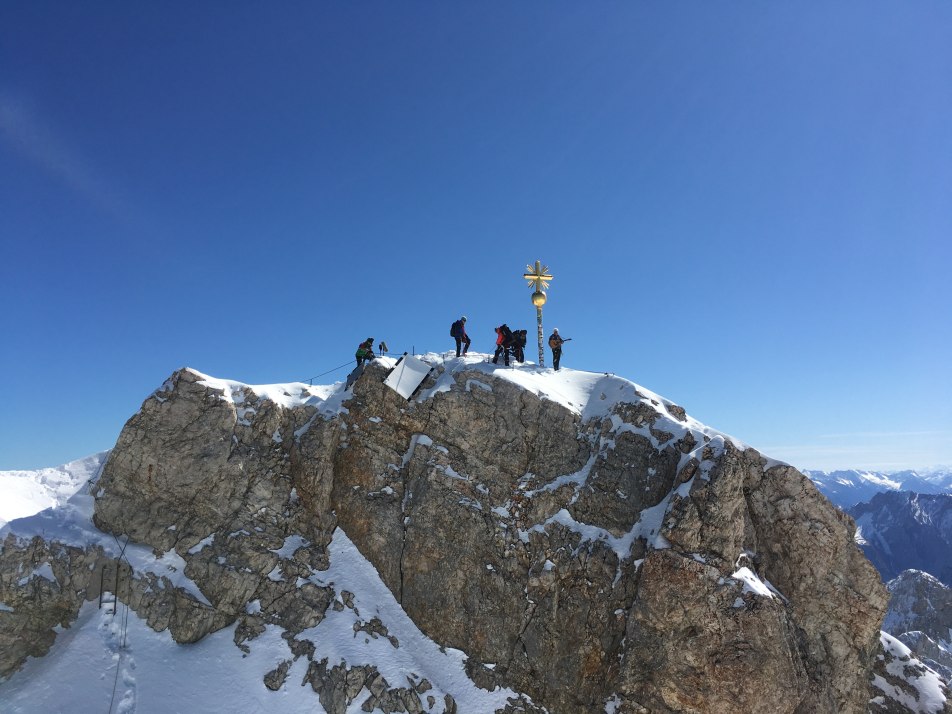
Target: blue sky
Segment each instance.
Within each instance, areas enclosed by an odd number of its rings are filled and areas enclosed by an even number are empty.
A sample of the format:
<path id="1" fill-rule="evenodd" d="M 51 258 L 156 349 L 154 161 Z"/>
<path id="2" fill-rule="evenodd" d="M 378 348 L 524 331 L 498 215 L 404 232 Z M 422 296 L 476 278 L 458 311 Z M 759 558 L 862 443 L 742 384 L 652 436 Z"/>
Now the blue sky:
<path id="1" fill-rule="evenodd" d="M 369 334 L 398 349 L 447 350 L 449 322 L 465 312 L 476 349 L 490 350 L 496 323 L 533 328 L 534 313 L 521 272 L 538 258 L 554 272 L 545 323 L 572 337 L 563 365 L 621 374 L 684 405 L 696 417 L 801 468 L 900 468 L 952 462 L 952 299 L 948 276 L 952 258 L 952 5 L 940 2 L 747 3 L 535 2 L 505 3 L 53 3 L 0 4 L 0 470 L 55 465 L 108 447 L 148 393 L 180 366 L 256 384 L 307 378 L 346 362 Z"/>

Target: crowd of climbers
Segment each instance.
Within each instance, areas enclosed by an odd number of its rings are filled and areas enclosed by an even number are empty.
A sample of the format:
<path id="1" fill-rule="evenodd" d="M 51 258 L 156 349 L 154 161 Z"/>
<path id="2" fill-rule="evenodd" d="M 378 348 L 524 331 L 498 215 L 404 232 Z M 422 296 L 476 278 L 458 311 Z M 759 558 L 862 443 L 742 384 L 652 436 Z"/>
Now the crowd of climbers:
<path id="1" fill-rule="evenodd" d="M 498 364 L 499 356 L 503 357 L 505 366 L 510 366 L 510 356 L 515 361 L 521 363 L 525 362 L 525 349 L 527 342 L 527 330 L 512 330 L 504 323 L 495 329 L 496 335 L 496 349 L 491 363 Z M 465 330 L 467 318 L 465 315 L 452 323 L 449 335 L 455 339 L 456 357 L 465 356 L 471 344 L 471 340 Z M 553 370 L 560 370 L 560 362 L 563 344 L 572 338 L 561 338 L 556 327 L 547 340 L 552 353 Z M 374 338 L 370 337 L 359 345 L 355 354 L 358 370 L 366 362 L 374 359 Z M 386 343 L 381 341 L 378 347 L 381 356 L 387 353 L 388 349 Z"/>

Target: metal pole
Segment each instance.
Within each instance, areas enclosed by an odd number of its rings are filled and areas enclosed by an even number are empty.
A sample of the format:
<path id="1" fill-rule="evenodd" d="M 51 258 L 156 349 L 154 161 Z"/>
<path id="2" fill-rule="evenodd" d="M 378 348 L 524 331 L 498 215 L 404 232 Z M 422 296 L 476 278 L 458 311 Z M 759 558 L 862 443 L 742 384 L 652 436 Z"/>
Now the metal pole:
<path id="1" fill-rule="evenodd" d="M 537 323 L 538 339 L 539 361 L 539 367 L 544 367 L 543 329 L 542 308 L 537 306 Z"/>

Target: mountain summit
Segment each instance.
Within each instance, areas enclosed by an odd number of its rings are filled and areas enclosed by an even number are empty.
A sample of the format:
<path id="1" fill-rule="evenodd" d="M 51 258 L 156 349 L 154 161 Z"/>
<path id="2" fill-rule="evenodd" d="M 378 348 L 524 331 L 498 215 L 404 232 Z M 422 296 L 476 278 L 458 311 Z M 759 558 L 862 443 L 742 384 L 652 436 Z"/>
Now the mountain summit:
<path id="1" fill-rule="evenodd" d="M 227 670 L 233 691 L 236 671 L 256 671 L 244 695 L 262 708 L 334 712 L 793 712 L 944 711 L 947 695 L 935 674 L 912 661 L 900 643 L 879 636 L 888 596 L 877 573 L 855 545 L 853 520 L 830 504 L 804 475 L 689 417 L 681 407 L 617 376 L 572 371 L 495 367 L 477 355 L 453 360 L 427 354 L 431 373 L 409 400 L 383 384 L 395 361 L 375 359 L 349 389 L 292 384 L 254 387 L 183 369 L 172 375 L 128 422 L 90 494 L 74 496 L 67 508 L 8 524 L 0 560 L 0 674 L 13 677 L 0 687 L 16 704 L 45 695 L 44 670 L 22 666 L 28 656 L 66 657 L 60 628 L 107 628 L 94 605 L 102 596 L 133 611 L 115 637 L 117 683 L 123 656 L 144 658 L 161 647 L 147 629 L 214 649 L 216 663 L 242 651 L 250 660 Z M 123 696 L 141 711 L 163 709 L 144 692 L 155 667 L 125 668 Z M 193 689 L 185 709 L 207 695 Z M 187 696 L 168 685 L 166 696 Z"/>

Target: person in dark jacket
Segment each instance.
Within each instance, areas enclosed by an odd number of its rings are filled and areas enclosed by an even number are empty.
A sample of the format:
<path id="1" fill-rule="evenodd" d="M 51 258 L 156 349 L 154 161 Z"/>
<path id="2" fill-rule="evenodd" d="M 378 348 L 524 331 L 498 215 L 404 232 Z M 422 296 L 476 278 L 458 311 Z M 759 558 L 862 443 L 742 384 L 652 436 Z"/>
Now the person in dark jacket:
<path id="1" fill-rule="evenodd" d="M 374 357 L 374 337 L 370 337 L 359 345 L 355 354 L 358 369 L 362 366 L 365 361 L 371 361 Z"/>
<path id="2" fill-rule="evenodd" d="M 527 330 L 517 330 L 514 334 L 514 339 L 513 354 L 515 360 L 521 363 L 525 362 L 525 355 L 524 350 L 527 343 Z"/>
<path id="3" fill-rule="evenodd" d="M 560 368 L 560 361 L 563 343 L 569 340 L 561 337 L 557 328 L 554 328 L 553 332 L 548 339 L 548 343 L 552 352 L 553 368 L 557 372 Z"/>
<path id="4" fill-rule="evenodd" d="M 452 324 L 450 334 L 455 339 L 456 345 L 456 357 L 460 357 L 462 348 L 462 355 L 466 355 L 471 342 L 465 331 L 465 324 L 467 320 L 466 316 L 463 316 Z"/>
<path id="5" fill-rule="evenodd" d="M 513 344 L 514 338 L 512 331 L 504 322 L 502 325 L 496 328 L 497 337 L 496 344 L 496 350 L 492 362 L 498 365 L 498 359 L 501 353 L 504 357 L 504 362 L 505 366 L 509 366 L 510 350 Z"/>

